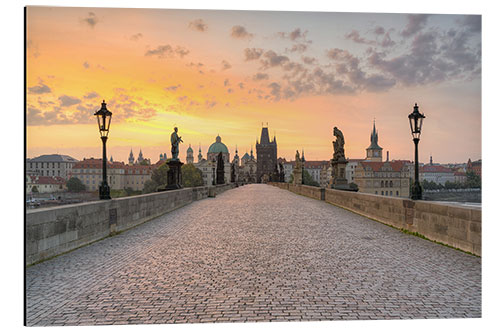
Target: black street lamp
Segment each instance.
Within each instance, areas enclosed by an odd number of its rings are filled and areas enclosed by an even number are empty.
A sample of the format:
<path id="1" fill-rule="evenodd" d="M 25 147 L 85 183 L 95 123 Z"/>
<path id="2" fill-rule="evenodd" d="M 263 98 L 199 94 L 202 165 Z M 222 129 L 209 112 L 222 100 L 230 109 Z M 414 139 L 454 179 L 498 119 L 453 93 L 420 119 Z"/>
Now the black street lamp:
<path id="1" fill-rule="evenodd" d="M 110 188 L 107 182 L 106 165 L 107 167 L 106 148 L 106 142 L 108 137 L 110 125 L 112 114 L 109 110 L 107 110 L 105 101 L 103 100 L 100 110 L 96 111 L 94 115 L 97 116 L 97 119 L 100 133 L 103 144 L 103 176 L 101 185 L 99 187 L 99 198 L 102 200 L 111 199 L 110 194 Z"/>
<path id="2" fill-rule="evenodd" d="M 418 159 L 418 145 L 420 138 L 422 128 L 423 120 L 426 117 L 421 113 L 419 112 L 418 107 L 416 102 L 412 113 L 408 115 L 411 131 L 413 139 L 415 146 L 415 181 L 412 188 L 411 199 L 416 200 L 422 200 L 422 188 L 419 182 L 419 175 L 418 168 L 419 164 Z"/>

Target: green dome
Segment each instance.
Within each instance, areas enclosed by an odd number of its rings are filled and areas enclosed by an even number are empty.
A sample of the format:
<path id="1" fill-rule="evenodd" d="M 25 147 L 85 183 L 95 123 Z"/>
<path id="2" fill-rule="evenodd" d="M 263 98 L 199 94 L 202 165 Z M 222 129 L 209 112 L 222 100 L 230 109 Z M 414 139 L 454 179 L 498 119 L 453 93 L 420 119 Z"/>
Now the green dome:
<path id="1" fill-rule="evenodd" d="M 191 149 L 191 144 L 187 150 L 188 154 L 189 152 L 192 153 L 193 151 L 192 147 Z"/>
<path id="2" fill-rule="evenodd" d="M 221 142 L 221 140 L 220 136 L 217 136 L 216 138 L 216 142 L 212 144 L 209 148 L 208 153 L 221 153 L 219 152 L 225 153 L 229 153 L 228 150 L 227 146 Z"/>

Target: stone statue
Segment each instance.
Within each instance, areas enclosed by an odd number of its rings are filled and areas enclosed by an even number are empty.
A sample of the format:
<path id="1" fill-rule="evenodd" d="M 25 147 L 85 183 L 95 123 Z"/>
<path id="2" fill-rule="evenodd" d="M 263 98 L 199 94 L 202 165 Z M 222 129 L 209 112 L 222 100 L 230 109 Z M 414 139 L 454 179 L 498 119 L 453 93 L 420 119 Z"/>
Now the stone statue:
<path id="1" fill-rule="evenodd" d="M 333 130 L 333 134 L 336 138 L 336 141 L 332 141 L 334 150 L 333 159 L 333 160 L 337 161 L 338 160 L 345 160 L 344 143 L 345 145 L 344 137 L 341 131 L 336 127 L 335 126 Z"/>
<path id="2" fill-rule="evenodd" d="M 179 135 L 178 137 L 177 131 L 178 133 L 178 128 L 176 127 L 175 126 L 174 131 L 171 135 L 171 146 L 172 160 L 177 161 L 179 160 L 178 156 L 179 152 L 179 143 L 183 141 Z"/>
<path id="3" fill-rule="evenodd" d="M 301 160 L 300 155 L 297 149 L 295 157 L 295 168 L 301 168 Z"/>

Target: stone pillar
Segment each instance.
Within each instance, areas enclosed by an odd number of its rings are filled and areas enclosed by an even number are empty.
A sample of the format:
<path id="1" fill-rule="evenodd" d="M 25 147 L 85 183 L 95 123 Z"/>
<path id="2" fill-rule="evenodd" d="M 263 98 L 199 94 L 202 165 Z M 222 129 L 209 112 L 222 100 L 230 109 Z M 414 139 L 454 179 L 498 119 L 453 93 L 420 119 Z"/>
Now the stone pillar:
<path id="1" fill-rule="evenodd" d="M 293 184 L 298 185 L 302 185 L 302 180 L 303 182 L 302 175 L 302 168 L 294 168 L 293 173 Z"/>
<path id="2" fill-rule="evenodd" d="M 173 190 L 182 188 L 182 175 L 181 168 L 184 163 L 181 162 L 177 160 L 172 160 L 166 163 L 168 164 L 169 168 L 167 175 L 167 180 L 168 184 L 166 186 L 158 188 L 158 191 L 162 191 Z"/>
<path id="3" fill-rule="evenodd" d="M 333 159 L 331 160 L 332 170 L 332 178 L 330 182 L 330 188 L 344 190 L 349 190 L 349 186 L 346 177 L 346 171 L 347 161 L 344 157 L 337 160 Z"/>

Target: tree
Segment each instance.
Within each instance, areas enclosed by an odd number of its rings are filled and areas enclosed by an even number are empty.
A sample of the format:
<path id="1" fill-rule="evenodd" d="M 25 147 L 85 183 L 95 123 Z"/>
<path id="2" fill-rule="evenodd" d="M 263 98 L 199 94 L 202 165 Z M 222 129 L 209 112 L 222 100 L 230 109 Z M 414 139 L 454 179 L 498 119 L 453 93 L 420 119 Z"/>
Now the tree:
<path id="1" fill-rule="evenodd" d="M 466 174 L 467 179 L 466 180 L 466 187 L 469 188 L 481 188 L 481 179 L 479 175 L 477 175 L 472 171 L 467 171 Z"/>
<path id="2" fill-rule="evenodd" d="M 182 185 L 185 187 L 191 187 L 202 186 L 204 185 L 203 178 L 201 170 L 197 169 L 193 164 L 185 164 L 181 167 L 182 177 Z"/>
<path id="3" fill-rule="evenodd" d="M 148 193 L 155 192 L 159 186 L 166 185 L 167 185 L 168 181 L 168 172 L 169 168 L 166 162 L 159 167 L 153 171 L 151 176 L 151 180 L 146 181 L 144 185 L 143 193 Z"/>
<path id="4" fill-rule="evenodd" d="M 141 165 L 150 165 L 150 163 L 149 159 L 145 159 L 143 160 L 138 164 Z"/>
<path id="5" fill-rule="evenodd" d="M 303 170 L 303 184 L 306 185 L 319 187 L 320 186 L 319 183 L 316 182 L 308 172 L 307 170 Z"/>
<path id="6" fill-rule="evenodd" d="M 66 186 L 67 187 L 69 192 L 81 192 L 86 190 L 86 188 L 84 184 L 82 183 L 80 179 L 76 177 L 72 177 L 67 181 Z"/>
<path id="7" fill-rule="evenodd" d="M 31 190 L 33 193 L 38 193 L 39 192 L 37 186 L 33 186 Z"/>

